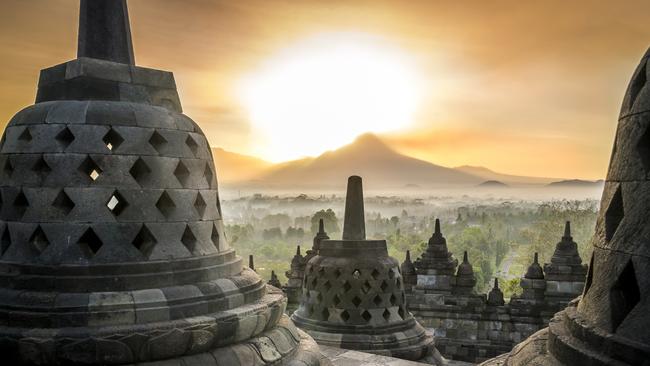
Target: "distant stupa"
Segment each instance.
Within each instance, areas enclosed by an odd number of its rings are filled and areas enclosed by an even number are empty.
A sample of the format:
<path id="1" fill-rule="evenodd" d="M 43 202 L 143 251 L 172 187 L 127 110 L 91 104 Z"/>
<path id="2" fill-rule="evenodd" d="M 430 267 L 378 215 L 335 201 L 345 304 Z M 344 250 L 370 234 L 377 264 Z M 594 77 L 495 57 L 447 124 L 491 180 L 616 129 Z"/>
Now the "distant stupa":
<path id="1" fill-rule="evenodd" d="M 406 309 L 404 284 L 398 260 L 388 256 L 386 240 L 366 240 L 362 180 L 357 175 L 348 179 L 343 235 L 341 240 L 323 240 L 319 242 L 318 253 L 308 261 L 305 271 L 300 307 L 291 317 L 297 325 L 314 337 L 319 344 L 412 360 L 441 361 L 434 347 L 433 338 L 414 318 Z"/>
<path id="2" fill-rule="evenodd" d="M 284 316 L 286 297 L 269 286 L 236 255 L 224 236 L 215 169 L 208 142 L 197 124 L 183 114 L 172 73 L 135 66 L 126 0 L 81 0 L 78 59 L 41 71 L 36 104 L 21 111 L 10 121 L 1 140 L 0 161 L 1 196 L 0 227 L 0 351 L 4 365 L 34 364 L 51 365 L 112 365 L 119 364 L 160 365 L 327 365 L 312 339 Z"/>

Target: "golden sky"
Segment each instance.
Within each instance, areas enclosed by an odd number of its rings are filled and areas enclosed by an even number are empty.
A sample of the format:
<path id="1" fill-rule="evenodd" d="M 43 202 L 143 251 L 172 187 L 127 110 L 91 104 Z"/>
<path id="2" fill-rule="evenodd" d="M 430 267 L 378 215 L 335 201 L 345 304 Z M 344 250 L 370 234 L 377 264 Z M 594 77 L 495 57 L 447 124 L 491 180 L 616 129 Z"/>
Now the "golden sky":
<path id="1" fill-rule="evenodd" d="M 200 124 L 213 145 L 244 154 L 257 154 L 259 137 L 237 92 L 240 83 L 286 49 L 311 38 L 332 34 L 360 35 L 409 57 L 426 90 L 411 126 L 382 135 L 396 150 L 446 166 L 481 165 L 503 173 L 541 176 L 602 179 L 608 163 L 620 103 L 631 74 L 650 43 L 650 1 L 545 0 L 541 1 L 407 1 L 355 0 L 301 1 L 254 0 L 221 1 L 209 0 L 129 0 L 137 64 L 174 71 L 185 112 Z M 1 0 L 0 11 L 0 121 L 8 121 L 15 112 L 33 102 L 39 69 L 75 58 L 78 0 Z M 318 130 L 328 126 L 311 126 L 314 133 L 301 139 L 319 138 Z"/>

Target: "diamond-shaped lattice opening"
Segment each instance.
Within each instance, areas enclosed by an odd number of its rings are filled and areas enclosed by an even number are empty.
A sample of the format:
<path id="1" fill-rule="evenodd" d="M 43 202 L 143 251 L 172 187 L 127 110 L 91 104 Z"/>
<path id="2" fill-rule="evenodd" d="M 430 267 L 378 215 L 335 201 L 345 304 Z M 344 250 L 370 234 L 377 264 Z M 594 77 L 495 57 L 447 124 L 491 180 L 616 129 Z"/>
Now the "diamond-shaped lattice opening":
<path id="1" fill-rule="evenodd" d="M 315 276 L 311 282 L 311 284 L 312 288 L 316 288 L 316 287 L 318 283 L 318 278 L 316 277 Z"/>
<path id="2" fill-rule="evenodd" d="M 161 194 L 161 195 L 156 204 L 157 209 L 167 218 L 169 218 L 176 208 L 176 207 L 173 201 L 167 192 L 166 191 Z"/>
<path id="3" fill-rule="evenodd" d="M 364 293 L 368 293 L 372 288 L 370 283 L 368 282 L 370 281 L 365 281 L 363 285 L 362 286 L 362 290 Z"/>
<path id="4" fill-rule="evenodd" d="M 49 240 L 40 226 L 38 226 L 31 236 L 29 240 L 29 241 L 34 248 L 38 250 L 39 253 L 42 253 L 50 244 Z"/>
<path id="5" fill-rule="evenodd" d="M 160 153 L 162 148 L 167 144 L 167 140 L 159 133 L 156 131 L 154 131 L 151 136 L 148 142 L 158 153 Z"/>
<path id="6" fill-rule="evenodd" d="M 45 160 L 43 156 L 41 155 L 37 161 L 36 161 L 32 167 L 32 171 L 34 172 L 41 177 L 41 179 L 45 178 L 51 171 L 52 170 L 49 165 Z"/>
<path id="7" fill-rule="evenodd" d="M 612 287 L 610 294 L 612 331 L 615 332 L 628 315 L 640 301 L 640 291 L 634 267 L 633 262 L 630 260 L 625 267 Z"/>
<path id="8" fill-rule="evenodd" d="M 371 271 L 371 277 L 372 275 L 373 279 L 377 280 L 379 278 L 380 274 L 380 273 L 377 269 L 373 269 L 372 273 Z"/>
<path id="9" fill-rule="evenodd" d="M 190 176 L 190 172 L 183 162 L 179 161 L 173 174 L 174 174 L 183 187 L 185 187 L 187 183 Z"/>
<path id="10" fill-rule="evenodd" d="M 614 235 L 624 216 L 624 208 L 621 187 L 619 184 L 613 196 L 605 213 L 605 232 L 606 240 L 611 240 Z"/>
<path id="11" fill-rule="evenodd" d="M 132 242 L 132 245 L 142 253 L 144 257 L 149 258 L 157 242 L 154 236 L 146 226 L 147 225 L 142 225 L 140 230 Z"/>
<path id="12" fill-rule="evenodd" d="M 328 281 L 327 281 L 323 284 L 323 288 L 327 291 L 329 291 L 330 290 L 332 286 L 330 282 Z"/>
<path id="13" fill-rule="evenodd" d="M 14 207 L 18 216 L 22 217 L 29 206 L 29 203 L 23 191 L 21 190 L 16 197 L 13 204 Z"/>
<path id="14" fill-rule="evenodd" d="M 340 269 L 338 268 L 336 268 L 336 269 L 333 274 L 334 274 L 335 279 L 336 278 L 339 278 L 340 277 L 342 273 Z"/>
<path id="15" fill-rule="evenodd" d="M 392 293 L 389 299 L 390 303 L 390 304 L 394 306 L 395 305 L 397 304 L 397 297 L 393 294 Z"/>
<path id="16" fill-rule="evenodd" d="M 129 174 L 135 179 L 138 184 L 142 185 L 150 174 L 151 174 L 151 170 L 144 160 L 142 158 L 138 158 L 133 165 L 129 171 Z"/>
<path id="17" fill-rule="evenodd" d="M 357 279 L 360 278 L 361 274 L 360 270 L 356 269 L 352 272 L 353 277 Z"/>
<path id="18" fill-rule="evenodd" d="M 370 312 L 366 310 L 361 314 L 361 315 L 363 319 L 367 322 L 369 322 L 372 318 L 372 316 Z"/>
<path id="19" fill-rule="evenodd" d="M 316 299 L 319 303 L 322 302 L 323 298 L 322 294 L 319 292 L 316 297 Z"/>
<path id="20" fill-rule="evenodd" d="M 401 305 L 398 310 L 398 315 L 403 319 L 405 319 L 405 311 L 403 307 Z"/>
<path id="21" fill-rule="evenodd" d="M 641 90 L 647 82 L 646 69 L 646 64 L 645 61 L 639 72 L 631 83 L 629 91 L 630 101 L 629 108 L 632 108 Z"/>
<path id="22" fill-rule="evenodd" d="M 389 279 L 393 279 L 395 277 L 395 273 L 393 269 L 389 269 L 388 273 L 388 277 Z"/>
<path id="23" fill-rule="evenodd" d="M 327 321 L 329 318 L 330 313 L 329 312 L 327 308 L 324 308 L 321 313 L 322 317 L 322 320 Z"/>
<path id="24" fill-rule="evenodd" d="M 389 321 L 390 319 L 390 315 L 391 315 L 389 310 L 387 309 L 386 308 L 382 314 L 382 317 L 386 320 L 384 321 Z"/>
<path id="25" fill-rule="evenodd" d="M 13 173 L 14 169 L 13 163 L 11 161 L 9 156 L 8 155 L 4 165 L 3 170 L 6 176 L 10 178 Z"/>
<path id="26" fill-rule="evenodd" d="M 96 181 L 102 173 L 102 171 L 92 158 L 86 156 L 86 158 L 79 167 L 79 171 L 89 178 L 90 181 Z"/>
<path id="27" fill-rule="evenodd" d="M 583 298 L 586 295 L 588 291 L 591 286 L 593 278 L 594 255 L 594 253 L 592 253 L 592 254 L 585 282 L 583 294 Z"/>
<path id="28" fill-rule="evenodd" d="M 211 240 L 215 248 L 219 249 L 219 244 L 220 238 L 218 230 L 216 224 L 213 224 L 211 236 Z"/>
<path id="29" fill-rule="evenodd" d="M 341 319 L 345 322 L 348 322 L 350 318 L 350 315 L 348 311 L 347 310 L 343 310 L 340 315 Z"/>
<path id="30" fill-rule="evenodd" d="M 199 191 L 193 205 L 200 217 L 203 217 L 207 205 L 200 192 Z"/>
<path id="31" fill-rule="evenodd" d="M 181 239 L 182 244 L 191 252 L 193 252 L 196 246 L 197 240 L 195 236 L 189 226 L 186 226 L 186 227 Z"/>
<path id="32" fill-rule="evenodd" d="M 23 131 L 19 136 L 18 139 L 25 142 L 28 142 L 32 140 L 32 136 L 30 132 L 29 127 L 26 127 Z"/>
<path id="33" fill-rule="evenodd" d="M 376 295 L 373 299 L 373 303 L 377 306 L 379 306 L 382 302 L 382 298 L 378 295 Z"/>
<path id="34" fill-rule="evenodd" d="M 352 287 L 351 285 L 348 281 L 344 281 L 343 286 L 344 293 L 345 292 L 349 292 Z"/>
<path id="35" fill-rule="evenodd" d="M 318 270 L 318 276 L 320 277 L 324 277 L 325 275 L 325 271 L 324 267 L 320 267 Z"/>
<path id="36" fill-rule="evenodd" d="M 65 148 L 66 148 L 73 142 L 75 138 L 74 135 L 68 127 L 64 127 L 55 137 L 55 139 Z"/>
<path id="37" fill-rule="evenodd" d="M 52 203 L 52 206 L 58 210 L 64 215 L 68 215 L 75 206 L 74 202 L 70 198 L 63 189 L 62 189 L 56 197 Z"/>
<path id="38" fill-rule="evenodd" d="M 124 141 L 124 140 L 121 135 L 111 128 L 107 133 L 102 139 L 108 150 L 113 151 L 119 147 Z"/>
<path id="39" fill-rule="evenodd" d="M 192 136 L 193 135 L 188 135 L 188 136 L 185 141 L 186 145 L 189 147 L 192 152 L 194 156 L 196 156 L 198 151 L 199 146 L 198 144 Z"/>
<path id="40" fill-rule="evenodd" d="M 333 304 L 336 306 L 338 306 L 339 305 L 341 301 L 339 297 L 337 296 L 339 295 L 334 295 L 334 297 L 332 299 Z"/>
<path id="41" fill-rule="evenodd" d="M 356 307 L 360 307 L 358 306 L 362 303 L 362 299 L 357 296 L 353 297 L 351 301 L 355 306 Z"/>
<path id="42" fill-rule="evenodd" d="M 641 137 L 637 145 L 637 150 L 641 159 L 644 169 L 646 174 L 650 172 L 650 128 L 647 128 L 644 133 Z"/>
<path id="43" fill-rule="evenodd" d="M 211 168 L 210 167 L 209 163 L 206 163 L 206 166 L 204 170 L 204 176 L 209 187 L 210 187 L 212 183 L 213 177 L 214 176 Z"/>
<path id="44" fill-rule="evenodd" d="M 380 287 L 382 291 L 382 292 L 386 292 L 386 290 L 387 290 L 389 286 L 385 280 L 381 283 Z"/>
<path id="45" fill-rule="evenodd" d="M 84 233 L 79 239 L 77 243 L 89 258 L 93 256 L 100 250 L 103 245 L 103 243 L 99 237 L 96 234 L 92 228 L 88 228 Z"/>
<path id="46" fill-rule="evenodd" d="M 113 215 L 118 216 L 128 207 L 128 203 L 124 197 L 120 195 L 119 191 L 114 191 L 109 199 L 106 204 L 106 206 Z"/>
<path id="47" fill-rule="evenodd" d="M 2 237 L 0 239 L 0 256 L 4 255 L 11 245 L 11 238 L 10 231 L 8 226 L 6 226 L 3 233 Z"/>

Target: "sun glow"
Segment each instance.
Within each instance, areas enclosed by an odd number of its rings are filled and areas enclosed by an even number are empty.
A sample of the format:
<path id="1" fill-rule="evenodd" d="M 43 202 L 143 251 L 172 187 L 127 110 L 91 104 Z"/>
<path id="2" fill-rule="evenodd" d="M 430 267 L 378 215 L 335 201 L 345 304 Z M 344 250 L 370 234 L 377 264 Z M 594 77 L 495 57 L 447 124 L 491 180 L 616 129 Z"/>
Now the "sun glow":
<path id="1" fill-rule="evenodd" d="M 259 139 L 253 148 L 255 154 L 272 161 L 281 161 L 307 156 L 313 156 L 353 141 L 356 136 L 368 132 L 380 133 L 402 129 L 410 125 L 414 120 L 421 98 L 420 79 L 412 60 L 400 49 L 389 46 L 376 38 L 349 34 L 337 34 L 312 38 L 286 50 L 269 61 L 257 72 L 246 78 L 241 84 L 240 97 Z"/>

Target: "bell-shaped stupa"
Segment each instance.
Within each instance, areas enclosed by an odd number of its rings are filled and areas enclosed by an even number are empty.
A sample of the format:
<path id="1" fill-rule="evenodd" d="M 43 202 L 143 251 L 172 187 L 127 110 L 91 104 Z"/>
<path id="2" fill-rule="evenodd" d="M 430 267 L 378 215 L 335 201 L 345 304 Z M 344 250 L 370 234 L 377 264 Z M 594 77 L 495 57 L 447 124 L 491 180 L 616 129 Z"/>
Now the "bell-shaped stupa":
<path id="1" fill-rule="evenodd" d="M 0 163 L 1 194 L 0 299 L 0 349 L 4 364 L 82 365 L 87 364 L 164 364 L 195 364 L 210 365 L 321 364 L 321 356 L 315 343 L 283 314 L 287 300 L 280 291 L 267 286 L 257 274 L 244 266 L 224 237 L 215 168 L 207 140 L 197 124 L 183 114 L 172 73 L 135 66 L 126 0 L 81 0 L 78 59 L 41 71 L 36 104 L 25 108 L 10 121 L 1 140 Z"/>
<path id="2" fill-rule="evenodd" d="M 624 99 L 595 233 L 592 240 L 593 252 L 581 297 L 570 303 L 566 309 L 557 313 L 546 328 L 538 332 L 516 347 L 508 354 L 486 362 L 486 365 L 648 365 L 650 361 L 650 247 L 650 179 L 650 86 L 647 81 L 650 76 L 650 50 L 642 59 L 630 83 Z M 568 263 L 577 262 L 568 230 L 561 251 L 568 253 L 563 256 Z"/>
<path id="3" fill-rule="evenodd" d="M 388 256 L 386 240 L 366 240 L 362 181 L 359 176 L 351 176 L 348 181 L 343 235 L 342 240 L 321 240 L 318 254 L 307 263 L 303 284 L 301 304 L 291 318 L 299 327 L 306 331 L 321 345 L 357 350 L 411 360 L 427 360 L 432 362 L 436 354 L 432 335 L 424 330 L 407 310 L 405 302 L 404 284 L 398 260 Z"/>

